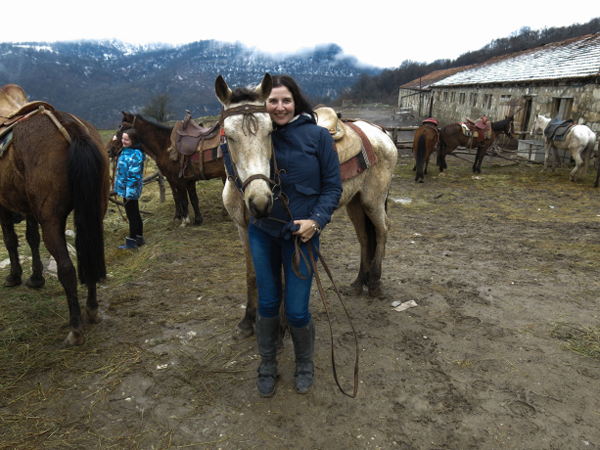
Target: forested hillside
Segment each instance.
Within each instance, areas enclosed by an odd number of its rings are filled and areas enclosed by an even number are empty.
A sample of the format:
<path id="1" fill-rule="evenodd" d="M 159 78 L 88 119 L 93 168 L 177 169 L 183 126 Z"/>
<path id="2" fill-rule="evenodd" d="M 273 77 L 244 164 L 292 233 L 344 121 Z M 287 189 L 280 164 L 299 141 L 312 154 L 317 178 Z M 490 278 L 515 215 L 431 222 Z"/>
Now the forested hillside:
<path id="1" fill-rule="evenodd" d="M 425 63 L 406 60 L 397 68 L 383 70 L 380 74 L 372 75 L 362 74 L 350 90 L 338 97 L 339 104 L 344 100 L 353 100 L 357 102 L 375 101 L 390 104 L 396 104 L 399 86 L 432 72 L 438 70 L 481 63 L 495 57 L 538 47 L 543 45 L 589 34 L 600 32 L 600 17 L 583 24 L 576 24 L 566 27 L 556 27 L 533 30 L 526 26 L 508 37 L 494 40 L 479 50 L 468 52 L 453 60 L 438 60 L 431 63 Z"/>

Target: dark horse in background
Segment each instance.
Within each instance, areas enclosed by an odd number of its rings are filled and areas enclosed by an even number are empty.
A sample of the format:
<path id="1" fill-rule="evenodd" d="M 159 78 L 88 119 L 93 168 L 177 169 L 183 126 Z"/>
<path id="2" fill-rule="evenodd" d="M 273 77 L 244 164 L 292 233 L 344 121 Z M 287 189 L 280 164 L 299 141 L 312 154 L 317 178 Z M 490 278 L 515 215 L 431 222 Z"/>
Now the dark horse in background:
<path id="1" fill-rule="evenodd" d="M 170 159 L 169 151 L 171 135 L 173 128 L 150 121 L 139 115 L 122 112 L 123 118 L 116 135 L 108 145 L 112 153 L 121 147 L 121 133 L 128 128 L 134 128 L 138 131 L 141 141 L 148 155 L 155 161 L 158 168 L 168 181 L 172 191 L 176 207 L 175 220 L 181 221 L 183 226 L 189 223 L 189 203 L 191 203 L 195 216 L 194 225 L 201 225 L 203 220 L 199 205 L 199 201 L 196 189 L 197 178 L 191 177 L 180 177 L 180 163 Z M 211 161 L 204 163 L 203 171 L 206 179 L 221 178 L 224 182 L 225 170 L 222 161 Z"/>
<path id="2" fill-rule="evenodd" d="M 77 272 L 81 283 L 87 286 L 86 314 L 88 323 L 99 323 L 96 283 L 106 277 L 103 231 L 103 220 L 107 208 L 110 186 L 108 157 L 101 137 L 92 125 L 67 113 L 50 110 L 50 114 L 44 113 L 35 114 L 14 125 L 12 142 L 4 151 L 0 159 L 0 219 L 4 240 L 11 261 L 10 272 L 3 286 L 12 287 L 21 284 L 22 270 L 18 253 L 18 239 L 14 226 L 15 212 L 26 216 L 26 239 L 31 249 L 32 261 L 32 274 L 26 283 L 29 287 L 41 288 L 45 283 L 39 249 L 40 245 L 40 225 L 45 246 L 56 261 L 58 278 L 65 291 L 70 315 L 70 331 L 64 342 L 67 346 L 84 344 L 82 316 L 78 299 Z M 77 271 L 69 256 L 65 234 L 67 218 L 72 211 L 76 231 L 75 246 L 77 254 Z"/>
<path id="3" fill-rule="evenodd" d="M 489 135 L 480 141 L 476 138 L 472 136 L 466 136 L 463 131 L 463 126 L 459 123 L 453 123 L 443 127 L 440 133 L 439 150 L 438 149 L 437 164 L 441 172 L 447 168 L 445 157 L 452 152 L 459 146 L 476 149 L 477 151 L 473 167 L 473 172 L 477 173 L 481 173 L 481 166 L 484 156 L 495 140 L 500 134 L 504 134 L 511 138 L 514 136 L 514 114 L 507 117 L 503 120 L 491 123 L 491 129 Z"/>
<path id="4" fill-rule="evenodd" d="M 425 120 L 419 128 L 415 132 L 413 144 L 413 150 L 415 158 L 415 166 L 413 170 L 416 172 L 415 182 L 424 182 L 424 175 L 427 174 L 427 170 L 431 154 L 435 151 L 439 141 L 439 133 L 438 124 L 436 120 L 431 118 Z"/>

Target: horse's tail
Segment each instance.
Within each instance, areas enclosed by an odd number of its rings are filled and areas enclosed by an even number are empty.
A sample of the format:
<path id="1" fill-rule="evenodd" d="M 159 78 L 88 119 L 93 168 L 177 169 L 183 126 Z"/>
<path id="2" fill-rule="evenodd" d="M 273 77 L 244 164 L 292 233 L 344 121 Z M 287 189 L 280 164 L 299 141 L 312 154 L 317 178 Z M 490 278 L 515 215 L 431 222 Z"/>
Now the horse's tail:
<path id="1" fill-rule="evenodd" d="M 78 273 L 80 282 L 89 286 L 98 282 L 106 277 L 106 271 L 103 234 L 104 204 L 103 197 L 109 193 L 104 191 L 106 186 L 104 176 L 107 171 L 106 162 L 101 153 L 103 149 L 99 148 L 87 133 L 77 132 L 71 136 L 71 142 L 68 153 L 68 176 L 74 208 L 74 220 L 76 231 L 75 245 L 77 254 Z"/>
<path id="2" fill-rule="evenodd" d="M 421 134 L 418 140 L 417 146 L 416 157 L 416 176 L 415 181 L 424 180 L 424 166 L 426 154 L 426 134 Z"/>

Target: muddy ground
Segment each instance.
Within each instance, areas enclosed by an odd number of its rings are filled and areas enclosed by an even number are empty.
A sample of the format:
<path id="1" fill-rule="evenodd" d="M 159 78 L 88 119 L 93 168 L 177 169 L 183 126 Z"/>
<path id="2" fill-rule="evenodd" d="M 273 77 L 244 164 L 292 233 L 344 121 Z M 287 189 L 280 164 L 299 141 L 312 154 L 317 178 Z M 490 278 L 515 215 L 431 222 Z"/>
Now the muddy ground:
<path id="1" fill-rule="evenodd" d="M 0 449 L 343 449 L 464 450 L 499 449 L 600 449 L 600 327 L 599 322 L 600 190 L 593 187 L 592 171 L 579 183 L 568 182 L 568 169 L 540 175 L 539 167 L 486 156 L 481 175 L 473 176 L 471 162 L 448 156 L 448 172 L 442 175 L 432 166 L 423 184 L 414 184 L 412 155 L 401 149 L 388 205 L 392 225 L 383 270 L 383 296 L 375 299 L 365 294 L 344 299 L 359 339 L 359 390 L 355 400 L 341 394 L 333 379 L 328 318 L 315 288 L 311 309 L 317 328 L 315 387 L 304 397 L 294 392 L 292 344 L 287 336 L 280 354 L 280 377 L 274 398 L 260 399 L 255 386 L 257 355 L 254 337 L 237 341 L 231 334 L 243 315 L 245 303 L 244 268 L 235 226 L 221 212 L 219 181 L 198 184 L 205 224 L 181 229 L 171 221 L 173 210 L 171 195 L 161 204 L 156 183 L 146 188 L 142 199 L 148 244 L 135 253 L 116 250 L 128 229 L 114 205 L 106 218 L 106 253 L 110 275 L 99 291 L 103 323 L 86 327 L 86 345 L 73 349 L 62 349 L 67 311 L 61 287 L 51 274 L 44 289 L 0 288 L 2 375 L 0 398 Z M 322 236 L 322 251 L 339 286 L 352 282 L 358 270 L 358 245 L 344 211 L 338 211 Z M 338 376 L 345 391 L 352 391 L 353 343 L 349 325 L 329 283 L 324 281 L 331 311 Z M 412 301 L 418 306 L 402 311 L 394 310 L 391 303 Z M 382 116 L 362 116 L 381 123 L 390 115 Z"/>

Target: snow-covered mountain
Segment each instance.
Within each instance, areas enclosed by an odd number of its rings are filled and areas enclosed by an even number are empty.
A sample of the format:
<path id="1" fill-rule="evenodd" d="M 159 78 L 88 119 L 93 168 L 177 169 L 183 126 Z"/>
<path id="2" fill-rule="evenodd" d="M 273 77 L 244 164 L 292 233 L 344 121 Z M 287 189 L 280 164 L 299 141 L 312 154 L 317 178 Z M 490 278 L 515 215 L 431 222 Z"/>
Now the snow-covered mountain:
<path id="1" fill-rule="evenodd" d="M 214 93 L 214 80 L 221 73 L 230 86 L 243 85 L 260 82 L 265 73 L 277 74 L 284 73 L 294 76 L 306 94 L 316 101 L 333 99 L 356 82 L 361 74 L 377 74 L 380 69 L 360 64 L 354 57 L 345 55 L 339 45 L 330 44 L 292 54 L 274 55 L 263 53 L 239 43 L 227 43 L 215 41 L 201 41 L 179 46 L 164 44 L 133 45 L 114 40 L 41 43 L 0 43 L 0 86 L 9 83 L 19 84 L 32 100 L 45 100 L 57 109 L 72 112 L 100 128 L 113 128 L 121 121 L 120 111 L 138 112 L 155 95 L 167 93 L 173 100 L 172 106 L 178 119 L 183 117 L 187 108 L 195 117 L 217 114 L 220 108 Z"/>

